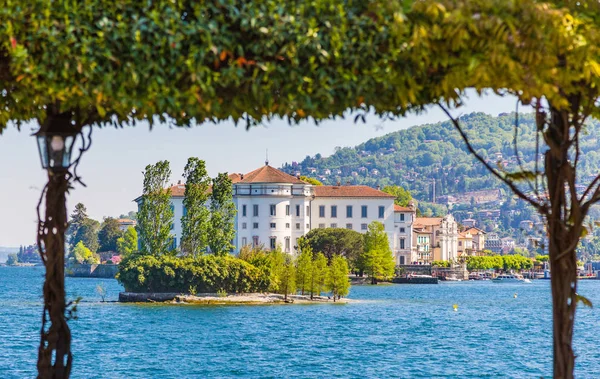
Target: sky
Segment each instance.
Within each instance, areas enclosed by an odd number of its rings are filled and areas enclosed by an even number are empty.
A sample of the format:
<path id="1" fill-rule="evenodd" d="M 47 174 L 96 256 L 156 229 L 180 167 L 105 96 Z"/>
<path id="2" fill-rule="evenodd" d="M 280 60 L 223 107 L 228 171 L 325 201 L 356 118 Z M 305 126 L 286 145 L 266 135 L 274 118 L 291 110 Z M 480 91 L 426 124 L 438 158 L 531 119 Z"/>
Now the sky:
<path id="1" fill-rule="evenodd" d="M 264 165 L 267 148 L 270 166 L 280 167 L 283 163 L 302 160 L 308 155 L 320 154 L 327 156 L 333 153 L 335 147 L 355 146 L 369 139 L 412 126 L 448 120 L 440 109 L 433 107 L 423 114 L 408 116 L 393 122 L 383 122 L 375 116 L 368 117 L 366 123 L 359 122 L 355 124 L 353 115 L 342 120 L 323 122 L 317 127 L 311 121 L 290 127 L 285 120 L 276 120 L 248 131 L 242 126 L 235 127 L 233 123 L 205 124 L 189 128 L 171 128 L 167 125 L 155 125 L 152 130 L 140 125 L 123 129 L 107 128 L 93 130 L 93 142 L 90 150 L 82 157 L 78 172 L 87 187 L 76 184 L 67 199 L 68 214 L 79 201 L 86 205 L 89 216 L 100 221 L 107 216 L 115 217 L 137 209 L 133 201 L 141 192 L 144 166 L 162 160 L 170 160 L 173 184 L 182 179 L 181 175 L 187 159 L 192 156 L 205 160 L 210 175 L 215 177 L 218 172 L 245 173 Z M 9 247 L 32 244 L 35 239 L 37 218 L 35 208 L 46 179 L 46 174 L 41 167 L 35 139 L 30 135 L 37 130 L 37 124 L 23 125 L 20 132 L 13 126 L 9 126 L 0 137 L 0 239 L 0 246 Z M 493 115 L 514 111 L 516 102 L 515 98 L 490 95 L 478 97 L 472 92 L 466 105 L 455 111 L 455 115 L 477 112 L 483 112 Z"/>

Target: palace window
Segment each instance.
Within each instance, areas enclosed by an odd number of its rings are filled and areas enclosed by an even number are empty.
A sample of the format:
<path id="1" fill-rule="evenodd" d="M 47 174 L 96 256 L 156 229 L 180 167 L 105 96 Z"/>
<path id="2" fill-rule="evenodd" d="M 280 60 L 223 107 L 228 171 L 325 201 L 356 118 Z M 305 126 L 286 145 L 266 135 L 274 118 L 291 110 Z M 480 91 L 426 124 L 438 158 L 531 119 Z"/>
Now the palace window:
<path id="1" fill-rule="evenodd" d="M 290 223 L 286 223 L 286 229 L 289 229 L 290 227 Z"/>
<path id="2" fill-rule="evenodd" d="M 247 239 L 246 237 L 242 237 L 242 246 L 246 246 L 247 244 Z"/>
<path id="3" fill-rule="evenodd" d="M 275 249 L 276 247 L 276 237 L 270 237 L 270 249 Z"/>
<path id="4" fill-rule="evenodd" d="M 367 211 L 367 207 L 366 205 L 362 205 L 361 208 L 361 217 L 363 218 L 367 218 L 368 216 Z"/>
<path id="5" fill-rule="evenodd" d="M 270 215 L 272 216 L 276 216 L 276 206 L 275 204 L 271 204 L 270 207 Z"/>
<path id="6" fill-rule="evenodd" d="M 401 227 L 400 229 L 400 233 L 405 233 L 405 228 Z"/>
<path id="7" fill-rule="evenodd" d="M 275 229 L 276 227 L 276 223 L 270 223 L 270 227 L 271 229 Z"/>
<path id="8" fill-rule="evenodd" d="M 325 216 L 325 207 L 326 206 L 323 205 L 319 206 L 319 216 L 320 218 L 324 218 Z"/>
<path id="9" fill-rule="evenodd" d="M 347 205 L 349 206 L 346 206 L 346 217 L 348 218 L 352 218 L 353 216 L 353 207 L 351 205 Z"/>
<path id="10" fill-rule="evenodd" d="M 299 230 L 300 228 L 301 223 L 300 225 L 300 223 L 296 223 L 296 229 Z"/>
<path id="11" fill-rule="evenodd" d="M 290 237 L 285 237 L 285 250 L 286 252 L 290 252 Z"/>
<path id="12" fill-rule="evenodd" d="M 405 221 L 405 215 L 406 214 L 402 213 L 400 215 L 400 221 Z"/>
<path id="13" fill-rule="evenodd" d="M 353 229 L 353 225 L 349 223 L 350 224 L 346 224 L 346 229 L 352 230 Z"/>
<path id="14" fill-rule="evenodd" d="M 243 204 L 245 205 L 242 205 L 242 216 L 245 217 L 247 216 L 247 205 Z"/>
<path id="15" fill-rule="evenodd" d="M 300 205 L 296 205 L 296 217 L 300 217 Z"/>
<path id="16" fill-rule="evenodd" d="M 366 230 L 368 229 L 368 225 L 366 223 L 362 223 L 364 224 L 361 224 L 361 230 Z"/>
<path id="17" fill-rule="evenodd" d="M 337 206 L 333 205 L 331 207 L 331 217 L 333 218 L 337 218 Z"/>
<path id="18" fill-rule="evenodd" d="M 324 223 L 320 223 L 322 224 L 319 224 L 319 228 L 325 228 L 325 224 Z"/>
<path id="19" fill-rule="evenodd" d="M 259 215 L 259 209 L 257 204 L 254 204 L 253 207 L 253 216 L 256 217 Z"/>
<path id="20" fill-rule="evenodd" d="M 337 228 L 337 223 L 334 223 L 330 224 L 330 227 L 333 228 Z"/>
<path id="21" fill-rule="evenodd" d="M 253 247 L 258 247 L 259 245 L 259 238 L 260 237 L 256 236 L 251 237 L 253 238 Z"/>
<path id="22" fill-rule="evenodd" d="M 400 249 L 405 249 L 405 240 L 406 239 L 402 238 L 400 240 Z"/>
<path id="23" fill-rule="evenodd" d="M 385 207 L 383 206 L 379 206 L 379 215 L 378 213 L 379 218 L 384 218 L 385 211 Z"/>
<path id="24" fill-rule="evenodd" d="M 245 223 L 242 223 L 242 229 L 247 229 L 247 223 L 243 222 Z"/>
<path id="25" fill-rule="evenodd" d="M 253 229 L 258 229 L 259 225 L 258 223 L 253 223 Z"/>
<path id="26" fill-rule="evenodd" d="M 290 214 L 290 205 L 286 205 L 286 216 L 289 216 Z"/>

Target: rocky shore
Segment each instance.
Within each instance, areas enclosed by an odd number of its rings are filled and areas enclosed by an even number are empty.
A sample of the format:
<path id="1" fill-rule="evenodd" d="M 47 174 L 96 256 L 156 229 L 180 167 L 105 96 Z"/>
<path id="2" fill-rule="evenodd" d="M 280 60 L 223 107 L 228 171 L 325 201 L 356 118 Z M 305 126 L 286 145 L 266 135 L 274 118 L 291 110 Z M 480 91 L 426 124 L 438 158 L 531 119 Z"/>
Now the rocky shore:
<path id="1" fill-rule="evenodd" d="M 297 304 L 303 304 L 334 303 L 332 298 L 325 296 L 315 296 L 311 301 L 310 296 L 304 295 L 288 295 L 287 302 L 282 294 L 266 293 L 234 294 L 221 295 L 214 293 L 191 295 L 187 294 L 169 293 L 144 293 L 122 292 L 119 295 L 119 302 L 131 303 L 148 302 L 158 302 L 174 304 L 193 304 L 216 305 L 226 305 L 245 304 L 249 305 L 266 304 L 286 304 L 290 303 Z M 345 304 L 353 301 L 349 299 L 342 298 L 335 301 L 336 304 Z"/>

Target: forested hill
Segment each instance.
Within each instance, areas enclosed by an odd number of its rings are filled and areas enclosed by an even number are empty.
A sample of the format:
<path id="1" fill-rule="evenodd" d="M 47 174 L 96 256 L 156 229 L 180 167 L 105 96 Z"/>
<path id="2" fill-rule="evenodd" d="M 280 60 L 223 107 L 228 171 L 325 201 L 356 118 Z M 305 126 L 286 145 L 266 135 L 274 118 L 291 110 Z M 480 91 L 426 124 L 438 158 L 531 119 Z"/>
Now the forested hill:
<path id="1" fill-rule="evenodd" d="M 326 158 L 318 154 L 312 158 L 308 156 L 302 161 L 284 165 L 281 169 L 293 175 L 300 174 L 319 179 L 325 184 L 348 183 L 375 186 L 400 185 L 410 190 L 417 199 L 430 201 L 432 183 L 435 179 L 436 195 L 459 194 L 469 191 L 499 188 L 499 182 L 494 178 L 467 152 L 467 148 L 450 121 L 433 124 L 420 125 L 372 139 L 355 147 L 336 148 L 335 153 Z M 502 114 L 496 117 L 481 113 L 474 113 L 461 117 L 461 122 L 476 149 L 495 166 L 499 160 L 509 170 L 515 170 L 517 166 L 513 143 L 515 119 L 515 114 Z M 594 122 L 589 125 L 583 140 L 582 169 L 585 176 L 600 172 L 600 144 L 597 139 L 600 134 L 600 123 Z M 519 116 L 519 149 L 527 166 L 533 165 L 535 159 L 534 114 L 527 114 Z M 582 184 L 587 182 L 583 176 Z"/>

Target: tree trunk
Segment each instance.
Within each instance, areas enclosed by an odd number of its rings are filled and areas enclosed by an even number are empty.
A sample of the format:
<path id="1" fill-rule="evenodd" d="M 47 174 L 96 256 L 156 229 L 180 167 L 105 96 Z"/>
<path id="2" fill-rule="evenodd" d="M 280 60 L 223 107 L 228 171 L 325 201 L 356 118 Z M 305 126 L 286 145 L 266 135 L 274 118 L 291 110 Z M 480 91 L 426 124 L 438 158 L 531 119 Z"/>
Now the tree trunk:
<path id="1" fill-rule="evenodd" d="M 65 315 L 66 307 L 64 275 L 65 234 L 67 227 L 67 217 L 65 201 L 65 195 L 69 185 L 66 170 L 48 170 L 48 185 L 45 199 L 46 201 L 45 220 L 40 220 L 39 232 L 40 249 L 45 266 L 45 280 L 43 288 L 44 302 L 44 307 L 37 368 L 38 368 L 38 379 L 58 379 L 69 378 L 72 364 L 71 343 L 71 333 Z"/>
<path id="2" fill-rule="evenodd" d="M 551 266 L 551 282 L 553 305 L 553 372 L 554 378 L 567 379 L 573 378 L 575 358 L 572 348 L 572 343 L 576 304 L 577 276 L 576 267 L 576 243 L 579 239 L 583 217 L 580 213 L 577 199 L 571 199 L 571 195 L 566 193 L 566 186 L 575 183 L 575 171 L 571 166 L 569 158 L 569 147 L 570 131 L 569 114 L 551 108 L 551 118 L 548 128 L 543 134 L 549 147 L 545 154 L 545 168 L 550 204 L 550 209 L 547 216 L 549 251 Z"/>

